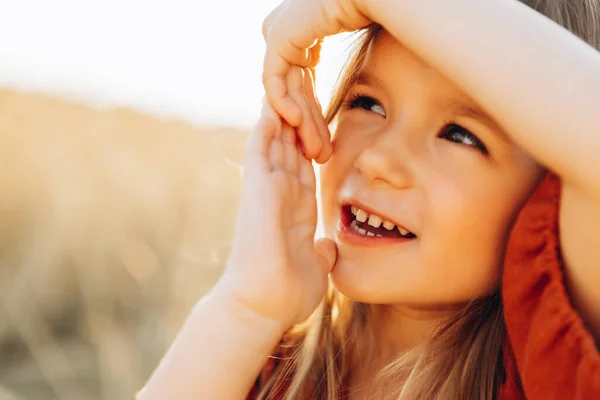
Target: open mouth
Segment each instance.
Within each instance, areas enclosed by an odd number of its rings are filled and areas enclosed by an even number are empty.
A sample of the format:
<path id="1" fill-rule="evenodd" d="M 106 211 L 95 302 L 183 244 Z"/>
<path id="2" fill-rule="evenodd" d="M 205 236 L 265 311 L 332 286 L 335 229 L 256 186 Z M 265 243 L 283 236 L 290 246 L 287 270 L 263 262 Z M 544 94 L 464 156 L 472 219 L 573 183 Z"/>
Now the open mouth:
<path id="1" fill-rule="evenodd" d="M 342 221 L 345 226 L 359 235 L 367 237 L 380 238 L 413 239 L 417 236 L 403 227 L 395 224 L 377 215 L 369 213 L 353 205 L 347 205 L 342 207 Z"/>

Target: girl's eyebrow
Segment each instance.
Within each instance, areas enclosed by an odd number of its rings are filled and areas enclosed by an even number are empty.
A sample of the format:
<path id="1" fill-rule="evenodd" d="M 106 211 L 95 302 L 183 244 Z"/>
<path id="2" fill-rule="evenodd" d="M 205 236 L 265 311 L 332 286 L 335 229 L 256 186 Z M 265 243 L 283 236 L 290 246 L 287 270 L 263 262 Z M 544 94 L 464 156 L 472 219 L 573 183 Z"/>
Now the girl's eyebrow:
<path id="1" fill-rule="evenodd" d="M 383 87 L 381 80 L 372 74 L 367 71 L 362 70 L 354 80 L 354 85 L 361 85 L 377 89 L 382 89 Z"/>
<path id="2" fill-rule="evenodd" d="M 451 109 L 456 115 L 476 120 L 484 124 L 497 133 L 500 138 L 505 141 L 510 141 L 506 134 L 494 120 L 484 111 L 478 107 L 471 104 L 466 103 L 455 98 L 452 98 L 442 104 L 442 106 Z"/>
<path id="3" fill-rule="evenodd" d="M 494 123 L 489 116 L 482 110 L 477 107 L 453 99 L 446 103 L 446 107 L 451 109 L 458 115 L 471 118 L 476 119 L 491 125 Z"/>
<path id="4" fill-rule="evenodd" d="M 488 114 L 478 107 L 455 97 L 454 97 L 439 100 L 439 107 L 451 110 L 456 115 L 473 119 L 478 120 L 491 126 L 495 126 L 496 125 Z"/>

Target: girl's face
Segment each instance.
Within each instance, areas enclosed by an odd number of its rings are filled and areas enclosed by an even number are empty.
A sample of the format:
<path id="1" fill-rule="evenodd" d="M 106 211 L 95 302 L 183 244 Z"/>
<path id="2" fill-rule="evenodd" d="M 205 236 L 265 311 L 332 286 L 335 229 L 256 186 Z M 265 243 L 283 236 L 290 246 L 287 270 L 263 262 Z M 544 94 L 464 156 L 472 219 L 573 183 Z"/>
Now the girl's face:
<path id="1" fill-rule="evenodd" d="M 358 301 L 377 304 L 400 304 L 429 308 L 456 305 L 490 293 L 498 287 L 505 244 L 514 218 L 539 181 L 543 172 L 533 159 L 515 146 L 495 123 L 455 84 L 430 67 L 389 35 L 383 33 L 372 46 L 356 84 L 350 88 L 340 113 L 333 141 L 333 157 L 322 168 L 321 178 L 322 208 L 326 234 L 335 240 L 338 248 L 338 260 L 331 274 L 334 285 L 345 295 Z"/>

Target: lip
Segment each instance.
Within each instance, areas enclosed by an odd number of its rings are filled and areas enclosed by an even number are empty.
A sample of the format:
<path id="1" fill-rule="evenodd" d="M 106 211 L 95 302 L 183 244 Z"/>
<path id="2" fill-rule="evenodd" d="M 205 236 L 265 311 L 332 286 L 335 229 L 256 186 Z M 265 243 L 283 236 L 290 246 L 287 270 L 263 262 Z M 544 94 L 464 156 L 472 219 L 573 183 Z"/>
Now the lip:
<path id="1" fill-rule="evenodd" d="M 355 231 L 350 227 L 351 217 L 344 211 L 344 207 L 342 207 L 337 227 L 337 235 L 341 242 L 353 245 L 365 247 L 375 247 L 401 244 L 415 240 L 417 238 L 392 238 L 386 237 L 364 236 Z"/>

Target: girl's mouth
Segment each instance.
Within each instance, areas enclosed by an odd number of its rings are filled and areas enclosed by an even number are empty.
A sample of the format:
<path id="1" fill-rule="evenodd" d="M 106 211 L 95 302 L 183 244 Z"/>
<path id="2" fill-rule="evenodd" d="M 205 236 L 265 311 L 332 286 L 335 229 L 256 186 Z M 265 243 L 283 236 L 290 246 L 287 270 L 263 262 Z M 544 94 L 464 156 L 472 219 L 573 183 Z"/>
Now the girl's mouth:
<path id="1" fill-rule="evenodd" d="M 375 214 L 371 214 L 357 206 L 349 205 L 342 206 L 340 222 L 338 228 L 338 235 L 340 239 L 358 244 L 382 244 L 392 242 L 397 243 L 415 239 L 416 235 L 402 227 L 390 222 Z"/>

